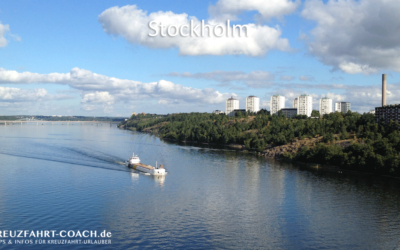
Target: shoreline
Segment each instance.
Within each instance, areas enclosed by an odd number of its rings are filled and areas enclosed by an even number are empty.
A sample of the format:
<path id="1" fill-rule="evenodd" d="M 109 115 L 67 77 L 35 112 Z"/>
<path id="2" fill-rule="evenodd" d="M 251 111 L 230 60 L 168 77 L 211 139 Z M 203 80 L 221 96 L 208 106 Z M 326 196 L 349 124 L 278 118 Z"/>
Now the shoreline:
<path id="1" fill-rule="evenodd" d="M 338 166 L 318 163 L 306 162 L 296 161 L 285 158 L 279 157 L 271 157 L 267 155 L 263 152 L 264 153 L 254 151 L 250 151 L 245 149 L 245 145 L 237 144 L 223 144 L 211 143 L 192 141 L 180 141 L 176 139 L 166 138 L 160 137 L 158 134 L 148 130 L 146 131 L 140 131 L 136 130 L 136 132 L 147 133 L 154 135 L 160 139 L 177 143 L 188 144 L 186 143 L 193 144 L 208 145 L 215 146 L 228 147 L 232 149 L 236 149 L 236 151 L 240 151 L 246 153 L 251 153 L 258 157 L 262 157 L 265 159 L 269 159 L 302 165 L 310 169 L 316 170 L 321 169 L 326 171 L 338 173 L 343 174 L 360 174 L 367 175 L 375 177 L 382 177 L 400 180 L 400 177 L 393 176 L 387 175 L 375 174 L 375 173 L 353 170 L 345 169 Z M 130 130 L 125 128 L 119 128 L 125 130 Z"/>

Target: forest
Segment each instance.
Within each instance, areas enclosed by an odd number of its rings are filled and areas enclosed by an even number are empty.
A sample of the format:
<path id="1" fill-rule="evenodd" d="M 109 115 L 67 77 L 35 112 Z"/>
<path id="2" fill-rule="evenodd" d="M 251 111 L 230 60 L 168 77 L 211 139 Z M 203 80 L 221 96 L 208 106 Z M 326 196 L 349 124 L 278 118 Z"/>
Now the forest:
<path id="1" fill-rule="evenodd" d="M 397 121 L 386 125 L 376 123 L 373 114 L 361 114 L 349 111 L 346 115 L 337 112 L 325 115 L 321 118 L 309 118 L 305 116 L 298 116 L 288 119 L 280 113 L 271 115 L 265 110 L 261 110 L 257 114 L 247 113 L 236 113 L 234 117 L 230 117 L 223 114 L 199 113 L 183 113 L 160 116 L 161 115 L 137 115 L 120 124 L 123 128 L 133 128 L 139 131 L 151 130 L 161 137 L 181 141 L 199 142 L 221 144 L 238 144 L 245 145 L 246 149 L 261 152 L 269 148 L 290 143 L 297 139 L 312 138 L 323 135 L 323 141 L 310 147 L 305 146 L 295 153 L 285 153 L 281 156 L 289 160 L 335 165 L 341 168 L 396 176 L 400 176 L 399 166 L 400 162 L 400 138 L 399 125 Z M 343 140 L 347 140 L 351 142 L 346 148 L 334 143 Z"/>

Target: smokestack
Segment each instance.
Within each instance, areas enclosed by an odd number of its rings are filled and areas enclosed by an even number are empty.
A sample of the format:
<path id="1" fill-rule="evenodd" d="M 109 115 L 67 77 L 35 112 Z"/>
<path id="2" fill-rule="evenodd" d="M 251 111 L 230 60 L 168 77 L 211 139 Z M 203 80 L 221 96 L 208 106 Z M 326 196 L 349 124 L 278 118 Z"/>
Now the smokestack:
<path id="1" fill-rule="evenodd" d="M 382 74 L 382 106 L 385 106 L 386 104 L 386 74 Z"/>

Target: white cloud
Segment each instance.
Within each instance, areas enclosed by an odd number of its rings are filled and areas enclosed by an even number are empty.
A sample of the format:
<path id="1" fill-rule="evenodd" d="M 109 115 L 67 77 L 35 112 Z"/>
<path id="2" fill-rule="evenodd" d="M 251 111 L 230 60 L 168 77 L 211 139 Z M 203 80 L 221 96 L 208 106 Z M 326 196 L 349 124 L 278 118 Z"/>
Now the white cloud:
<path id="1" fill-rule="evenodd" d="M 148 103 L 154 101 L 163 100 L 173 104 L 177 100 L 180 102 L 192 105 L 205 104 L 213 104 L 224 103 L 226 99 L 230 97 L 230 93 L 222 93 L 210 88 L 199 89 L 190 87 L 186 87 L 169 81 L 161 80 L 157 82 L 144 83 L 137 81 L 116 78 L 98 74 L 92 72 L 84 69 L 74 68 L 68 73 L 60 73 L 40 74 L 29 72 L 20 72 L 0 68 L 0 83 L 7 84 L 12 84 L 47 83 L 67 85 L 82 92 L 82 98 L 81 103 L 84 110 L 93 110 L 98 107 L 110 110 L 113 104 L 119 102 L 141 101 L 146 100 Z"/>
<path id="2" fill-rule="evenodd" d="M 261 109 L 265 109 L 270 110 L 270 100 L 260 100 L 261 104 L 260 102 L 260 107 Z"/>
<path id="3" fill-rule="evenodd" d="M 114 102 L 114 97 L 109 94 L 108 92 L 104 91 L 101 92 L 97 91 L 96 92 L 87 94 L 84 95 L 81 101 L 81 103 L 89 104 L 94 103 L 99 103 L 103 104 L 112 105 Z"/>
<path id="4" fill-rule="evenodd" d="M 279 27 L 271 27 L 264 25 L 248 24 L 248 36 L 236 37 L 215 37 L 214 35 L 201 37 L 183 37 L 179 35 L 174 37 L 167 36 L 163 37 L 159 35 L 154 37 L 148 35 L 154 32 L 149 26 L 149 22 L 154 21 L 161 23 L 166 26 L 173 25 L 180 27 L 183 25 L 189 25 L 192 20 L 196 26 L 202 23 L 195 17 L 189 16 L 185 13 L 181 14 L 176 14 L 170 11 L 166 12 L 160 11 L 148 14 L 134 5 L 129 5 L 121 7 L 113 7 L 106 10 L 99 15 L 99 21 L 102 25 L 103 29 L 107 34 L 124 37 L 129 42 L 133 44 L 139 44 L 151 48 L 158 48 L 162 49 L 173 48 L 178 48 L 181 55 L 237 55 L 260 56 L 265 55 L 268 51 L 273 50 L 290 51 L 290 46 L 288 40 L 280 37 L 282 32 Z M 214 20 L 211 20 L 206 23 L 213 26 L 220 24 L 227 25 L 224 23 L 219 23 Z"/>
<path id="5" fill-rule="evenodd" d="M 280 18 L 285 15 L 289 14 L 295 11 L 301 2 L 298 0 L 293 1 L 289 0 L 219 0 L 216 4 L 209 7 L 209 12 L 212 18 L 218 20 L 236 20 L 241 13 L 248 11 L 256 11 L 260 14 L 255 18 L 259 19 L 268 20 L 274 17 Z"/>
<path id="6" fill-rule="evenodd" d="M 4 47 L 7 46 L 8 41 L 6 40 L 4 36 L 6 35 L 4 34 L 10 30 L 9 28 L 9 25 L 5 24 L 2 24 L 0 21 L 0 47 Z"/>
<path id="7" fill-rule="evenodd" d="M 343 71 L 350 74 L 355 74 L 362 73 L 367 74 L 374 73 L 378 72 L 376 68 L 372 68 L 367 65 L 361 65 L 350 62 L 343 62 L 339 64 L 339 68 Z"/>
<path id="8" fill-rule="evenodd" d="M 5 87 L 0 87 L 0 102 L 31 102 L 47 100 L 52 99 L 52 98 L 53 97 L 48 94 L 47 90 L 43 89 L 43 88 L 31 90 L 17 88 Z"/>
<path id="9" fill-rule="evenodd" d="M 322 62 L 327 65 L 331 65 L 335 69 L 339 69 L 346 73 L 355 74 L 361 73 L 366 74 L 375 73 L 380 70 L 389 70 L 400 71 L 400 14 L 400 5 L 398 0 L 330 0 L 326 3 L 320 0 L 307 0 L 301 15 L 308 19 L 316 21 L 317 25 L 311 32 L 311 39 L 308 39 L 308 48 L 310 53 L 314 55 Z"/>
<path id="10" fill-rule="evenodd" d="M 199 73 L 192 74 L 188 72 L 181 73 L 175 72 L 169 74 L 169 76 L 191 78 L 200 79 L 213 80 L 219 82 L 224 86 L 228 83 L 236 82 L 238 83 L 247 85 L 248 87 L 257 88 L 267 87 L 271 85 L 275 78 L 275 75 L 269 72 L 265 71 L 254 71 L 247 73 L 240 71 L 215 71 L 211 72 Z"/>

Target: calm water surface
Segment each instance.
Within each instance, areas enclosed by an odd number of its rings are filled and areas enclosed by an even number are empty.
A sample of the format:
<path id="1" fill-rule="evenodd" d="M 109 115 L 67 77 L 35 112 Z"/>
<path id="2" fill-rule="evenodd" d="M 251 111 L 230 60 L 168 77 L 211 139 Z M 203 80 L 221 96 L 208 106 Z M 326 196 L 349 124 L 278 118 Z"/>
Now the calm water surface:
<path id="1" fill-rule="evenodd" d="M 303 169 L 292 164 L 270 161 L 251 155 L 229 150 L 180 145 L 162 141 L 151 135 L 121 130 L 106 124 L 102 126 L 60 125 L 28 125 L 0 126 L 0 230 L 106 230 L 112 232 L 112 245 L 44 245 L 18 246 L 32 249 L 54 248 L 93 249 L 274 249 L 400 249 L 400 186 L 398 180 Z M 169 173 L 165 178 L 157 178 L 138 173 L 125 167 L 123 163 L 133 152 L 139 155 L 143 163 L 155 165 L 156 161 L 164 165 Z M 17 246 L 0 245 L 0 249 L 13 249 Z"/>

